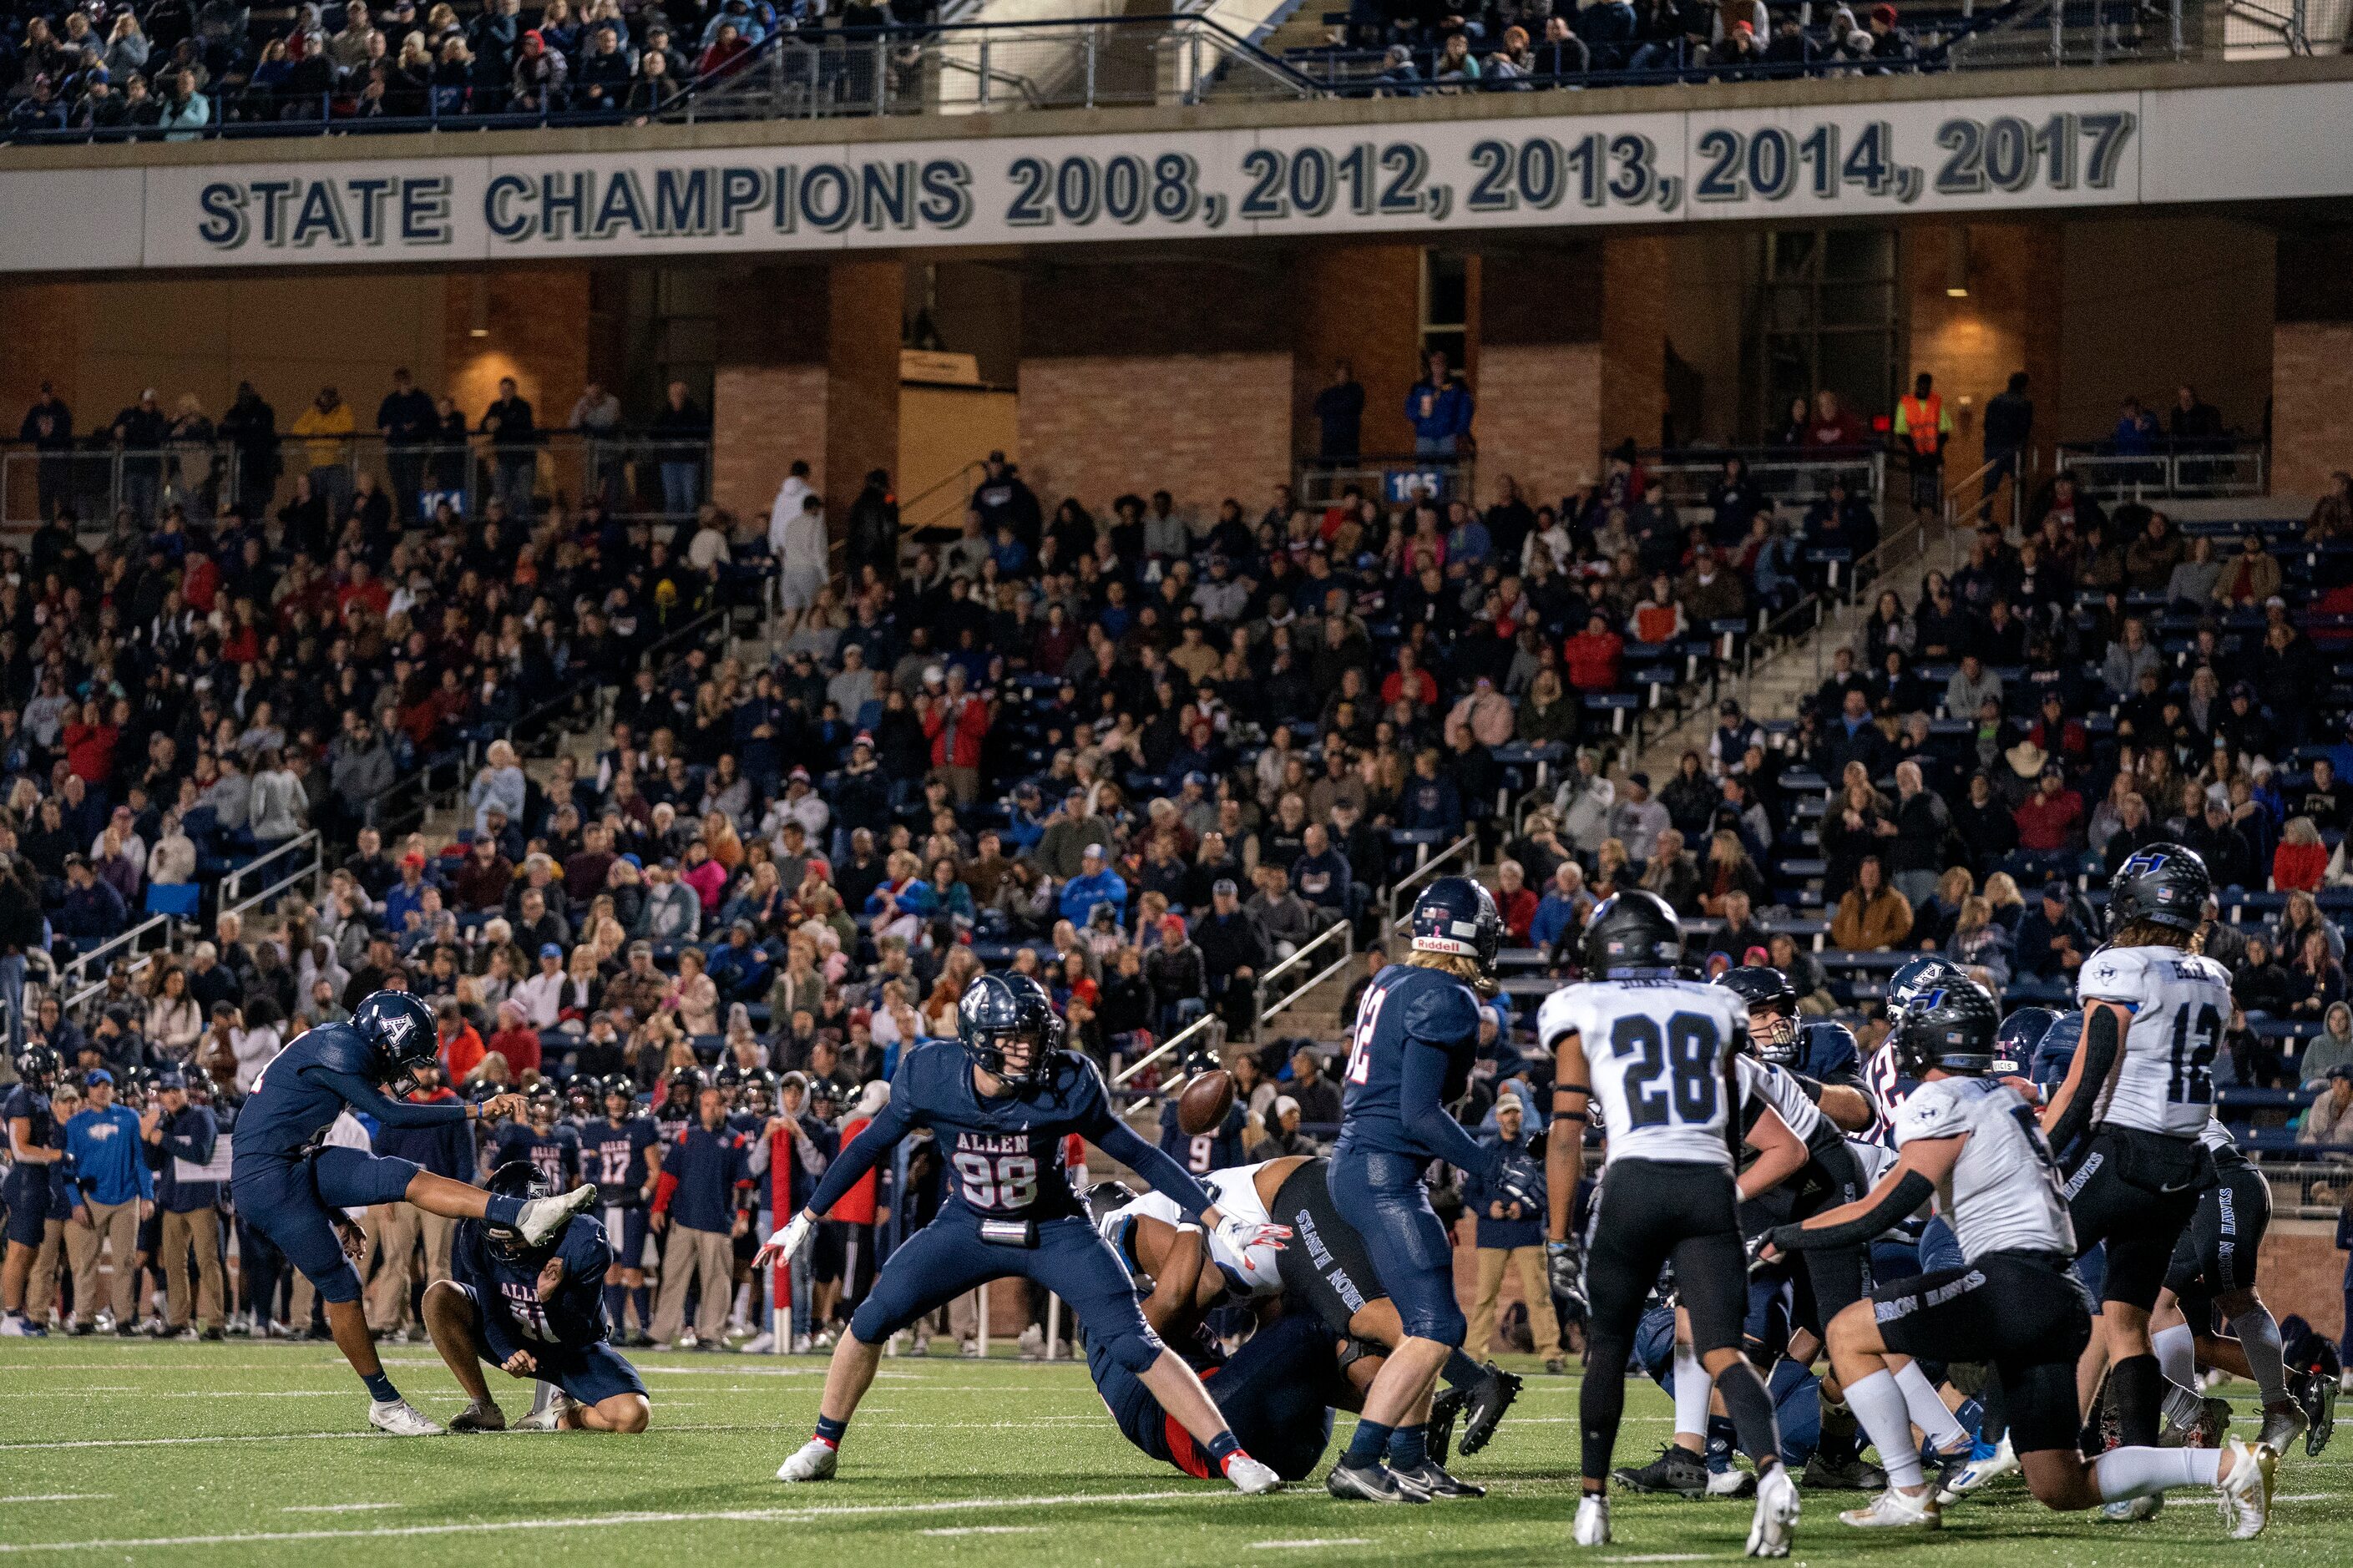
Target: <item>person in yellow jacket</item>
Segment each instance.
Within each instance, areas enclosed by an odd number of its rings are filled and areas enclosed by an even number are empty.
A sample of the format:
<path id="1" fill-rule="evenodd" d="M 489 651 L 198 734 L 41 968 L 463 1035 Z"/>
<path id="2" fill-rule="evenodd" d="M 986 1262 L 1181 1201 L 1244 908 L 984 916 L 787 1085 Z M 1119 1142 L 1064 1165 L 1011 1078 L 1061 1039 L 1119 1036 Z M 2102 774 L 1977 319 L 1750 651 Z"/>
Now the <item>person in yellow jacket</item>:
<path id="1" fill-rule="evenodd" d="M 311 490 L 327 503 L 331 531 L 347 517 L 353 489 L 353 476 L 354 416 L 351 406 L 341 400 L 337 388 L 328 384 L 290 425 L 290 433 L 303 441 Z"/>
<path id="2" fill-rule="evenodd" d="M 1933 375 L 1925 372 L 1916 374 L 1912 394 L 1899 399 L 1894 427 L 1897 447 L 1910 457 L 1911 502 L 1916 511 L 1933 511 L 1940 505 L 1944 448 L 1952 433 L 1952 419 L 1940 395 L 1933 390 Z"/>

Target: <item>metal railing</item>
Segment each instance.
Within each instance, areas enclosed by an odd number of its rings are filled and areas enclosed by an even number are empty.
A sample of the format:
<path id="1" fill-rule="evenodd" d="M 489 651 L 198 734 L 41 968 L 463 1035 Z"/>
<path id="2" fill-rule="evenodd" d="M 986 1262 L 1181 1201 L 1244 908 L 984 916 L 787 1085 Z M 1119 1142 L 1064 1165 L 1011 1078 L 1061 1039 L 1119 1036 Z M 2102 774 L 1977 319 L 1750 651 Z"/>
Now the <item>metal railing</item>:
<path id="1" fill-rule="evenodd" d="M 1290 1007 L 1347 963 L 1354 953 L 1352 924 L 1343 918 L 1274 964 L 1254 981 L 1261 999 L 1255 1020 L 1261 1025 Z M 1181 1065 L 1196 1040 L 1214 1038 L 1221 1021 L 1213 1008 L 1132 1062 L 1125 1063 L 1109 1080 L 1113 1089 L 1124 1088 L 1152 1065 L 1171 1058 Z M 1312 955 L 1327 948 L 1335 939 L 1342 946 L 1340 956 L 1272 1002 L 1265 1000 L 1271 981 L 1304 966 Z M 1145 1101 L 1138 1100 L 1127 1106 L 1129 1114 Z"/>
<path id="2" fill-rule="evenodd" d="M 156 959 L 172 953 L 185 923 L 169 915 L 153 915 L 100 946 L 82 952 L 48 980 L 47 988 L 59 999 L 63 1017 L 77 1018 L 107 991 L 107 974 L 117 962 L 125 963 L 128 973 L 134 978 L 150 968 Z M 37 1007 L 37 1001 L 28 998 L 27 1010 Z"/>
<path id="3" fill-rule="evenodd" d="M 2275 1212 L 2282 1217 L 2308 1220 L 2333 1220 L 2337 1216 L 2348 1190 L 2353 1188 L 2353 1158 L 2320 1160 L 2259 1153 L 2254 1157 L 2272 1191 Z"/>
<path id="4" fill-rule="evenodd" d="M 424 445 L 393 445 L 378 435 L 306 438 L 286 434 L 252 445 L 210 437 L 142 449 L 85 442 L 69 451 L 43 451 L 21 442 L 0 443 L 0 527 L 32 527 L 69 506 L 86 524 L 100 525 L 126 510 L 143 525 L 174 504 L 192 519 L 206 520 L 237 503 L 258 519 L 297 499 L 301 479 L 335 512 L 365 484 L 417 521 L 431 520 L 444 502 L 461 519 L 478 518 L 491 499 L 503 500 L 510 516 L 531 517 L 542 498 L 580 504 L 595 496 L 614 514 L 631 520 L 689 520 L 710 493 L 710 442 L 641 434 L 542 430 L 528 443 L 503 444 L 479 433 Z"/>
<path id="5" fill-rule="evenodd" d="M 2095 495 L 2134 500 L 2260 495 L 2267 491 L 2269 451 L 2263 442 L 2227 438 L 2166 442 L 2160 450 L 2145 453 L 2118 453 L 2109 442 L 2062 443 L 2055 456 L 2056 470 L 2074 476 L 2080 488 Z"/>
<path id="6" fill-rule="evenodd" d="M 1693 446 L 1672 449 L 1656 448 L 1637 452 L 1637 459 L 1645 476 L 1664 482 L 1669 500 L 1676 506 L 1703 506 L 1710 490 L 1724 479 L 1725 466 L 1732 458 L 1740 458 L 1750 482 L 1775 502 L 1803 503 L 1826 494 L 1833 483 L 1843 479 L 1851 489 L 1875 499 L 1885 494 L 1890 454 L 1881 446 L 1813 448 L 1783 447 L 1717 447 Z"/>
<path id="7" fill-rule="evenodd" d="M 226 875 L 220 882 L 217 893 L 220 913 L 243 915 L 300 882 L 309 881 L 315 894 L 324 871 L 324 842 L 318 829 L 311 829 Z M 266 875 L 270 879 L 258 892 L 244 891 L 248 883 Z"/>

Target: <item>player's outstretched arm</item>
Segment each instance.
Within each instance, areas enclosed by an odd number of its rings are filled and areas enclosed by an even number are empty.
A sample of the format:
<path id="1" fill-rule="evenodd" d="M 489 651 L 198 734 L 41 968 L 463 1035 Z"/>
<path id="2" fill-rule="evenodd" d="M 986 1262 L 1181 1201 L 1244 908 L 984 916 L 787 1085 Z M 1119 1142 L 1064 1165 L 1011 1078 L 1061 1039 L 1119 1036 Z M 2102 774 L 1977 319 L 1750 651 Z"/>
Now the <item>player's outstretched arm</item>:
<path id="1" fill-rule="evenodd" d="M 2042 1119 L 2047 1142 L 2062 1159 L 2089 1121 L 2100 1094 L 2117 1066 L 2129 1017 L 2121 1007 L 2112 1002 L 2094 1001 L 2087 1004 L 2081 1035 L 2066 1077 L 2052 1095 Z"/>
<path id="2" fill-rule="evenodd" d="M 1771 1254 L 1815 1247 L 1859 1245 L 1876 1237 L 1913 1214 L 1931 1198 L 1952 1168 L 1968 1134 L 1964 1132 L 1956 1137 L 1907 1141 L 1899 1159 L 1864 1196 L 1811 1217 L 1805 1222 L 1779 1226 L 1770 1234 Z"/>
<path id="3" fill-rule="evenodd" d="M 1399 1114 L 1406 1128 L 1426 1150 L 1491 1184 L 1503 1168 L 1504 1151 L 1499 1146 L 1482 1146 L 1447 1110 L 1442 1097 L 1451 1059 L 1446 1050 L 1419 1038 L 1409 1038 L 1402 1055 Z"/>
<path id="4" fill-rule="evenodd" d="M 1198 1221 L 1215 1204 L 1201 1184 L 1168 1154 L 1143 1139 L 1124 1122 L 1110 1117 L 1090 1135 L 1105 1154 L 1135 1171 L 1154 1189 L 1176 1202 L 1187 1219 Z"/>
<path id="5" fill-rule="evenodd" d="M 826 1173 L 807 1205 L 768 1237 L 755 1255 L 754 1267 L 766 1268 L 784 1260 L 796 1252 L 818 1216 L 831 1210 L 869 1171 L 913 1129 L 912 1118 L 904 1108 L 906 1096 L 894 1092 L 891 1100 L 845 1149 Z"/>

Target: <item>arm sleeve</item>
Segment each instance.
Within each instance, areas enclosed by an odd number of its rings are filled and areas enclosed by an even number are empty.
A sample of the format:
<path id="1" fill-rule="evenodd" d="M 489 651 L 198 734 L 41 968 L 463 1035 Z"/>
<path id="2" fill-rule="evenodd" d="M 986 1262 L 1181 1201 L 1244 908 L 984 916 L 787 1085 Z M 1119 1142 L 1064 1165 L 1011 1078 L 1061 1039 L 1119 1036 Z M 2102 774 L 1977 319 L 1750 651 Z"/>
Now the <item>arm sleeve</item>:
<path id="1" fill-rule="evenodd" d="M 1148 1143 L 1125 1124 L 1112 1119 L 1092 1134 L 1094 1142 L 1110 1157 L 1133 1168 L 1155 1190 L 1176 1202 L 1187 1218 L 1195 1221 L 1213 1203 L 1206 1190 L 1168 1154 Z"/>
<path id="2" fill-rule="evenodd" d="M 911 1130 L 911 1121 L 903 1107 L 903 1096 L 894 1091 L 892 1099 L 828 1168 L 806 1206 L 809 1213 L 820 1215 L 829 1212 L 867 1172 Z"/>
<path id="3" fill-rule="evenodd" d="M 1810 1227 L 1800 1224 L 1778 1226 L 1772 1233 L 1773 1246 L 1783 1251 L 1859 1245 L 1875 1237 L 1910 1215 L 1935 1194 L 1935 1185 L 1916 1171 L 1906 1171 L 1877 1205 L 1852 1219 L 1830 1226 Z"/>
<path id="4" fill-rule="evenodd" d="M 1409 1133 L 1423 1147 L 1473 1176 L 1483 1185 L 1493 1183 L 1502 1164 L 1501 1148 L 1482 1146 L 1446 1110 L 1440 1099 L 1450 1063 L 1447 1052 L 1421 1039 L 1409 1039 L 1404 1050 L 1399 1116 Z"/>
<path id="5" fill-rule="evenodd" d="M 317 1080 L 336 1090 L 355 1113 L 374 1118 L 380 1125 L 405 1128 L 429 1127 L 465 1121 L 467 1105 L 462 1100 L 424 1103 L 389 1099 L 375 1086 L 353 1075 L 321 1068 L 311 1068 Z"/>
<path id="6" fill-rule="evenodd" d="M 2087 1012 L 2081 1046 L 2084 1062 L 2073 1094 L 2047 1138 L 2052 1148 L 2063 1154 L 2088 1125 L 2122 1046 L 2113 1010 L 2101 1006 Z"/>

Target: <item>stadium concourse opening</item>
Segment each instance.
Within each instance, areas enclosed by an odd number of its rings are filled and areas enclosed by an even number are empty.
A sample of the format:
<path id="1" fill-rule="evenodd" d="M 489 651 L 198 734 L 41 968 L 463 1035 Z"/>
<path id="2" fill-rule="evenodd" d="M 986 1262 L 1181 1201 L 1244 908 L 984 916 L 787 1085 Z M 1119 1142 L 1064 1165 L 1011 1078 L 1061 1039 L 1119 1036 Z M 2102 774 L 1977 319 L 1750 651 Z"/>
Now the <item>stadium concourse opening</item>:
<path id="1" fill-rule="evenodd" d="M 2212 1550 L 2161 1493 L 2198 1490 L 2266 1563 L 2341 1556 L 2353 1015 L 2346 977 L 2353 616 L 2351 98 L 2327 20 L 2106 0 L 1971 6 L 1366 8 L 1044 23 L 997 8 L 365 5 L 266 16 L 33 5 L 0 75 L 0 1555 L 567 1546 L 772 1555 L 765 1529 L 992 1557 L 1431 1552 L 1422 1503 L 1500 1551 L 1842 1556 L 1847 1526 L 2130 1540 L 2158 1563 Z M 548 1464 L 485 1463 L 468 1448 L 539 1435 Z"/>

